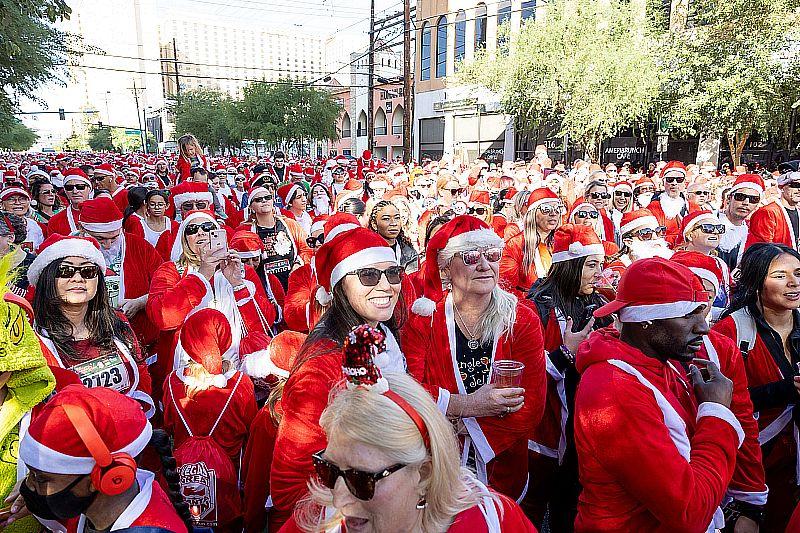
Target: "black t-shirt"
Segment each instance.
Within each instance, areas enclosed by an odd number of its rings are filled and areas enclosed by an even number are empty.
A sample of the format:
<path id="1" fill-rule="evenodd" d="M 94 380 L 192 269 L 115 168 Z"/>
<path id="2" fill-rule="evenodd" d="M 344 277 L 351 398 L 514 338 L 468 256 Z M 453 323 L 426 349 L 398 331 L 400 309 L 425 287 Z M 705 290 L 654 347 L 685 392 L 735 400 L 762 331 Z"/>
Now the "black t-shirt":
<path id="1" fill-rule="evenodd" d="M 475 350 L 470 349 L 468 344 L 469 340 L 457 326 L 455 327 L 456 336 L 456 360 L 459 370 L 461 378 L 464 383 L 465 391 L 469 394 L 474 392 L 487 383 L 488 383 L 491 375 L 491 364 L 492 350 L 491 341 L 479 346 Z"/>
<path id="2" fill-rule="evenodd" d="M 274 227 L 270 228 L 256 226 L 257 234 L 261 239 L 265 246 L 265 253 L 260 268 L 266 274 L 274 274 L 280 281 L 285 291 L 288 287 L 288 279 L 294 263 L 296 259 L 296 250 L 290 233 L 286 226 L 280 219 L 276 219 L 276 223 Z"/>
<path id="3" fill-rule="evenodd" d="M 800 218 L 798 214 L 798 210 L 795 208 L 786 208 L 786 211 L 790 220 L 792 228 L 792 232 L 794 237 L 794 242 L 797 243 L 800 237 Z"/>

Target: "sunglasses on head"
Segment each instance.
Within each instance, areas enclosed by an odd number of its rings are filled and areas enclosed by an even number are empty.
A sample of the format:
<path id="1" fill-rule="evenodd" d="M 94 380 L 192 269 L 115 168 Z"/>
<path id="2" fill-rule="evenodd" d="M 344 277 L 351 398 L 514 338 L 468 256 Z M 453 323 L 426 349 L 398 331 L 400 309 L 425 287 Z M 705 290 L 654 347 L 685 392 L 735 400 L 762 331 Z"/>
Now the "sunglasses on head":
<path id="1" fill-rule="evenodd" d="M 758 204 L 760 201 L 760 196 L 756 195 L 748 195 L 744 193 L 735 192 L 732 196 L 735 201 L 742 202 L 748 201 L 752 204 Z"/>
<path id="2" fill-rule="evenodd" d="M 477 214 L 482 216 L 486 214 L 487 210 L 488 209 L 484 207 L 480 207 L 474 208 L 473 206 L 473 208 L 469 208 L 468 212 L 471 214 Z"/>
<path id="3" fill-rule="evenodd" d="M 493 263 L 499 261 L 502 255 L 502 248 L 490 248 L 482 250 L 471 250 L 458 252 L 464 264 L 469 266 L 477 264 L 479 261 L 482 254 L 485 257 L 487 261 Z"/>
<path id="4" fill-rule="evenodd" d="M 217 225 L 213 222 L 208 221 L 200 224 L 188 224 L 185 229 L 185 235 L 195 235 L 201 230 L 207 233 L 213 231 L 211 230 L 217 229 Z"/>
<path id="5" fill-rule="evenodd" d="M 668 176 L 670 177 L 665 177 L 664 179 L 666 183 L 679 183 L 679 184 L 684 182 L 686 178 L 682 176 Z"/>
<path id="6" fill-rule="evenodd" d="M 181 204 L 182 211 L 201 210 L 209 209 L 209 202 L 205 201 L 189 201 Z"/>
<path id="7" fill-rule="evenodd" d="M 563 206 L 555 204 L 548 205 L 543 205 L 539 207 L 539 210 L 545 215 L 559 214 L 563 214 L 564 210 Z"/>
<path id="8" fill-rule="evenodd" d="M 83 191 L 85 190 L 90 186 L 84 183 L 80 183 L 82 184 L 69 184 L 64 186 L 64 190 L 67 192 L 71 192 L 74 190 Z"/>
<path id="9" fill-rule="evenodd" d="M 315 246 L 324 244 L 324 234 L 321 234 L 317 236 L 316 237 L 310 236 L 306 238 L 306 242 L 309 247 L 317 247 Z"/>
<path id="10" fill-rule="evenodd" d="M 725 233 L 726 229 L 723 224 L 711 224 L 708 223 L 704 224 L 700 224 L 696 227 L 701 230 L 702 233 L 710 235 L 715 234 L 721 235 Z"/>
<path id="11" fill-rule="evenodd" d="M 623 191 L 616 191 L 615 190 L 614 195 L 619 197 L 630 198 L 632 195 L 632 193 Z"/>
<path id="12" fill-rule="evenodd" d="M 608 193 L 590 193 L 589 196 L 592 199 L 596 199 L 594 200 L 601 199 L 610 199 L 611 195 Z"/>
<path id="13" fill-rule="evenodd" d="M 586 218 L 596 219 L 599 217 L 599 213 L 596 211 L 579 211 L 575 213 L 575 217 Z"/>
<path id="14" fill-rule="evenodd" d="M 99 273 L 99 267 L 93 264 L 91 265 L 75 266 L 67 264 L 60 264 L 56 272 L 56 278 L 68 279 L 72 279 L 76 273 L 79 273 L 83 279 L 93 279 L 97 277 Z"/>
<path id="15" fill-rule="evenodd" d="M 407 465 L 398 463 L 379 472 L 370 472 L 354 469 L 342 470 L 336 465 L 322 457 L 324 450 L 312 455 L 312 459 L 316 473 L 321 484 L 327 488 L 333 490 L 339 477 L 343 478 L 350 493 L 361 501 L 370 501 L 374 497 L 375 486 L 377 482 L 402 469 Z"/>
<path id="16" fill-rule="evenodd" d="M 366 287 L 373 287 L 379 284 L 381 277 L 385 275 L 388 283 L 394 285 L 400 284 L 402 279 L 403 267 L 399 266 L 392 266 L 384 270 L 381 270 L 377 268 L 371 267 L 362 268 L 349 273 L 346 275 L 354 275 L 358 276 L 360 283 Z"/>
<path id="17" fill-rule="evenodd" d="M 273 200 L 273 196 L 269 195 L 265 195 L 260 197 L 252 199 L 252 203 L 265 203 Z"/>
<path id="18" fill-rule="evenodd" d="M 655 236 L 663 239 L 666 235 L 666 226 L 660 226 L 654 229 L 650 228 L 644 228 L 635 232 L 635 236 L 639 238 L 639 240 L 646 241 L 651 240 Z"/>

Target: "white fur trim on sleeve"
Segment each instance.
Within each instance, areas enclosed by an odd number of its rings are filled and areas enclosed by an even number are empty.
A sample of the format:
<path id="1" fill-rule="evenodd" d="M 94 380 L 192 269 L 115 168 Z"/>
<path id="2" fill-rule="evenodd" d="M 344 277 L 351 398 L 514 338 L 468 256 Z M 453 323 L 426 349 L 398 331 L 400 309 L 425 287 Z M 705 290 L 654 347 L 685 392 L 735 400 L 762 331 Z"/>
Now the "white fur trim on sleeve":
<path id="1" fill-rule="evenodd" d="M 276 366 L 272 361 L 268 350 L 260 350 L 246 355 L 242 364 L 241 371 L 252 377 L 263 378 L 269 375 L 273 375 L 284 378 L 289 378 L 289 372 Z"/>
<path id="2" fill-rule="evenodd" d="M 449 404 L 451 393 L 447 390 L 439 387 L 439 392 L 437 402 L 437 406 L 441 413 L 445 416 L 447 416 L 447 411 Z"/>
<path id="3" fill-rule="evenodd" d="M 741 446 L 745 437 L 745 435 L 740 423 L 730 409 L 721 404 L 714 402 L 704 402 L 699 405 L 697 413 L 697 418 L 698 422 L 702 417 L 717 417 L 729 423 L 735 431 L 738 437 L 738 444 L 737 448 Z"/>

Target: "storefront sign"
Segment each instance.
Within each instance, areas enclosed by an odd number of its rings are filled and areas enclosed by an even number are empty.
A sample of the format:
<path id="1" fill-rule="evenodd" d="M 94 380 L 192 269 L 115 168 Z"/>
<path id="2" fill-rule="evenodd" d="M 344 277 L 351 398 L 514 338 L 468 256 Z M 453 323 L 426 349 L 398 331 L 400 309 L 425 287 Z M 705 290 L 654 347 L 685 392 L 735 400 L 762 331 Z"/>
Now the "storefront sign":
<path id="1" fill-rule="evenodd" d="M 633 137 L 615 137 L 608 140 L 605 146 L 604 153 L 604 161 L 612 162 L 638 160 L 644 156 L 647 147 L 640 143 L 640 139 Z"/>
<path id="2" fill-rule="evenodd" d="M 446 100 L 434 103 L 433 106 L 434 111 L 448 111 L 462 109 L 476 108 L 478 102 L 477 98 L 465 98 L 467 99 L 453 100 Z"/>

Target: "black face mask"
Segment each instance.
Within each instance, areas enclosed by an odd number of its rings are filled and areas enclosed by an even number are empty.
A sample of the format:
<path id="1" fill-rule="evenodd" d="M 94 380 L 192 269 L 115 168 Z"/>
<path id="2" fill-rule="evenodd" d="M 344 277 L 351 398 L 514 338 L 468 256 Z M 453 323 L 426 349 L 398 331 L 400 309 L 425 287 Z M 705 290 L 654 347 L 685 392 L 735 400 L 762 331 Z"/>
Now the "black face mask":
<path id="1" fill-rule="evenodd" d="M 65 520 L 76 517 L 84 513 L 91 505 L 99 492 L 84 496 L 76 496 L 71 491 L 86 475 L 79 477 L 59 492 L 45 496 L 39 494 L 29 487 L 26 482 L 21 483 L 19 491 L 26 504 L 28 511 L 40 518 L 46 520 Z"/>

